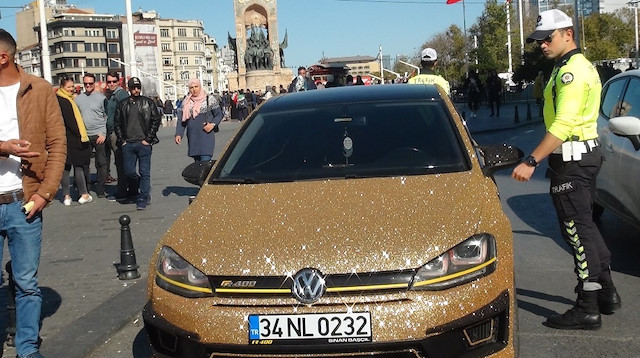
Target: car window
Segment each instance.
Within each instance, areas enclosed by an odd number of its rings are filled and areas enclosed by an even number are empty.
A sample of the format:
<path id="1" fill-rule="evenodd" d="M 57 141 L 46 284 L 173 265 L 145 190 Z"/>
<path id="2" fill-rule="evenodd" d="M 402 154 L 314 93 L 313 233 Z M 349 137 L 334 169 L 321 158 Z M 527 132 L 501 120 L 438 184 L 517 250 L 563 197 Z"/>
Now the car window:
<path id="1" fill-rule="evenodd" d="M 609 85 L 605 89 L 603 98 L 602 99 L 601 111 L 606 118 L 610 118 L 619 116 L 620 110 L 622 106 L 622 95 L 626 81 L 626 78 L 622 78 L 620 79 L 609 83 Z"/>
<path id="2" fill-rule="evenodd" d="M 358 103 L 352 104 L 258 113 L 235 142 L 212 177 L 212 181 L 227 179 L 251 179 L 246 182 L 283 181 L 317 179 L 441 173 L 470 170 L 470 163 L 456 128 L 440 101 L 428 102 Z"/>
<path id="3" fill-rule="evenodd" d="M 631 116 L 640 118 L 640 79 L 634 78 L 632 77 L 629 82 L 627 89 L 625 92 L 618 116 Z"/>

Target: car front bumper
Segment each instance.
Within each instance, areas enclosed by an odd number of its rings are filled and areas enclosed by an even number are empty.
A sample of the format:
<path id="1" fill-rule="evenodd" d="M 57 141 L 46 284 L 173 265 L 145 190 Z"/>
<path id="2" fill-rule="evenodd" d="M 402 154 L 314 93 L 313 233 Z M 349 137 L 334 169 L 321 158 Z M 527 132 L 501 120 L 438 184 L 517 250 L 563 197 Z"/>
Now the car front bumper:
<path id="1" fill-rule="evenodd" d="M 397 340 L 374 338 L 373 343 L 348 343 L 332 345 L 256 345 L 244 344 L 219 343 L 219 337 L 204 337 L 199 332 L 185 330 L 170 322 L 154 308 L 154 304 L 150 300 L 144 307 L 143 318 L 154 352 L 158 358 L 173 357 L 351 357 L 375 357 L 382 358 L 399 357 L 443 358 L 450 357 L 511 357 L 515 355 L 514 341 L 515 321 L 513 314 L 515 307 L 513 290 L 505 290 L 496 294 L 492 300 L 476 310 L 438 325 L 429 328 L 422 332 L 417 332 L 414 339 L 403 336 L 406 332 L 399 333 Z M 412 312 L 413 321 L 420 317 L 420 312 Z M 454 312 L 443 310 L 441 314 L 453 316 Z M 230 307 L 216 307 L 224 312 Z M 248 308 L 243 306 L 242 310 L 246 312 Z M 223 328 L 226 323 L 220 323 Z"/>

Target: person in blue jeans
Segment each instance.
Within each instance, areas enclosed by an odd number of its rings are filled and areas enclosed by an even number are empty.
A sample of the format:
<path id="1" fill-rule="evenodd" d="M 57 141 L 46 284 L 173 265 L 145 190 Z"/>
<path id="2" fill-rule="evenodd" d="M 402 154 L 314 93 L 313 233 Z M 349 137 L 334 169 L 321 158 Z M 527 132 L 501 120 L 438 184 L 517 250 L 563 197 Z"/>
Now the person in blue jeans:
<path id="1" fill-rule="evenodd" d="M 114 118 L 114 131 L 117 137 L 117 141 L 122 150 L 124 174 L 129 182 L 129 188 L 140 188 L 135 202 L 138 210 L 144 210 L 151 202 L 151 177 L 150 179 L 152 146 L 158 142 L 156 134 L 161 123 L 162 115 L 153 100 L 141 95 L 142 87 L 141 81 L 136 77 L 132 77 L 128 82 L 130 97 L 118 104 Z M 138 170 L 135 169 L 138 163 Z"/>
<path id="2" fill-rule="evenodd" d="M 0 263 L 2 259 L 4 242 L 7 241 L 12 263 L 11 267 L 13 280 L 15 285 L 16 327 L 15 345 L 18 358 L 42 358 L 39 349 L 39 335 L 42 304 L 42 294 L 38 286 L 38 271 L 41 250 L 44 207 L 54 199 L 62 177 L 66 159 L 66 132 L 59 105 L 50 83 L 41 78 L 25 73 L 23 69 L 15 63 L 16 42 L 6 30 L 0 28 L 0 173 Z"/>

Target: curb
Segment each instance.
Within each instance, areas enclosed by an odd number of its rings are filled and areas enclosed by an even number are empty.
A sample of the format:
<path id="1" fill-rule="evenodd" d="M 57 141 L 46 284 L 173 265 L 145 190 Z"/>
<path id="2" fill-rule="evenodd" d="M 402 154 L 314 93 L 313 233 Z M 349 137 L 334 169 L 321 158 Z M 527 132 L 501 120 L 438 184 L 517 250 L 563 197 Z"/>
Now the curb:
<path id="1" fill-rule="evenodd" d="M 87 357 L 137 316 L 142 311 L 146 298 L 146 287 L 147 275 L 143 274 L 139 279 L 132 281 L 132 285 L 97 307 L 90 312 L 74 321 L 54 335 L 46 339 L 46 344 L 41 347 L 41 353 L 47 357 L 83 358 Z M 97 326 L 95 322 L 103 322 Z"/>

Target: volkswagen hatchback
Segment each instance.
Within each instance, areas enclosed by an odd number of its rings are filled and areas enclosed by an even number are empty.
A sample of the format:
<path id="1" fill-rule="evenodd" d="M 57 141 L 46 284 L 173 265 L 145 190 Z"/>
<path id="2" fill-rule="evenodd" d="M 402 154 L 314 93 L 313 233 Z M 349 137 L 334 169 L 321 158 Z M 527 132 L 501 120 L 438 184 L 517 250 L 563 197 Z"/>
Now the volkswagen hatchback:
<path id="1" fill-rule="evenodd" d="M 156 357 L 513 357 L 515 353 L 516 311 L 511 226 L 502 209 L 492 172 L 519 163 L 523 152 L 507 145 L 477 147 L 448 97 L 438 87 L 422 85 L 350 86 L 290 94 L 272 98 L 251 114 L 211 169 L 202 171 L 202 162 L 184 170 L 189 180 L 203 183 L 198 195 L 159 242 L 150 264 L 147 303 L 142 314 Z"/>

